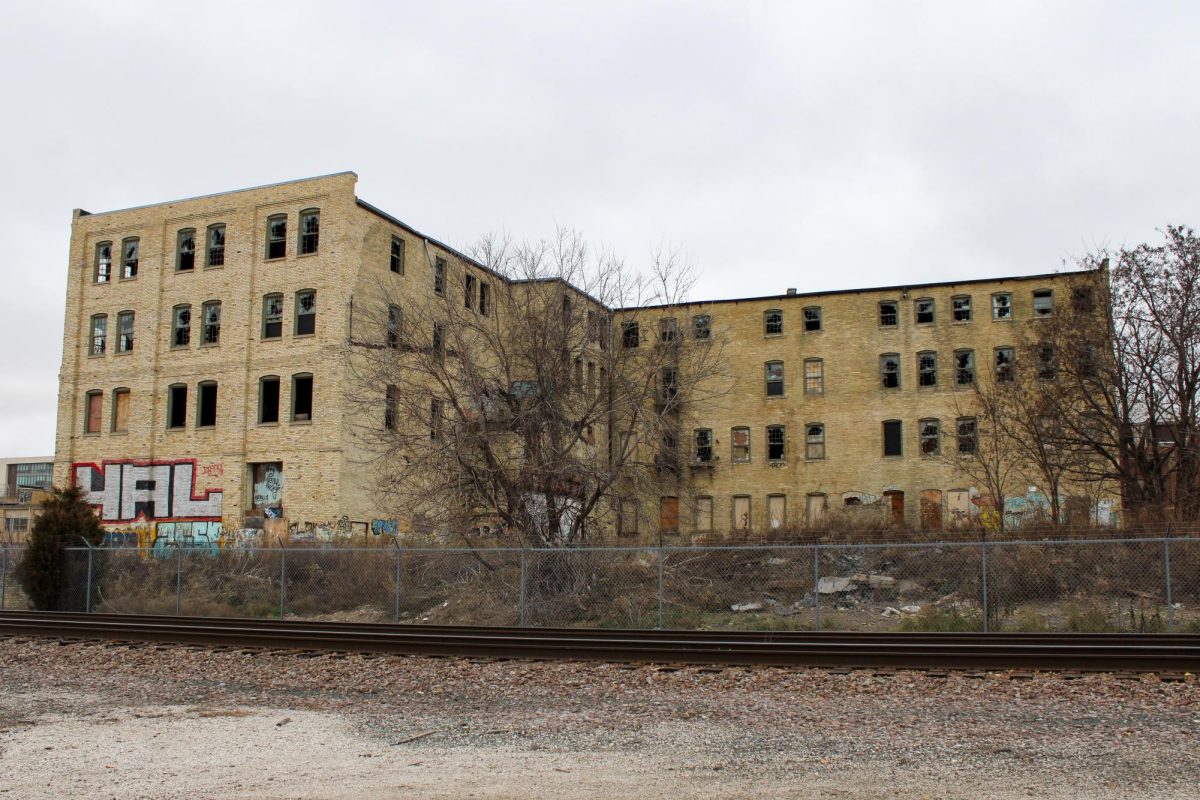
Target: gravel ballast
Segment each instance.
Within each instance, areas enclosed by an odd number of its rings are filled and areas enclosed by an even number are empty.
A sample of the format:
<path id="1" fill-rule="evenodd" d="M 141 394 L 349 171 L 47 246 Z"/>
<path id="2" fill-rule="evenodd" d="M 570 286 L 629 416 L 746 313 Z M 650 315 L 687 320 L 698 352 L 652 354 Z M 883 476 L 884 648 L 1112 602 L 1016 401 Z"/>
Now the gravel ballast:
<path id="1" fill-rule="evenodd" d="M 0 798 L 303 798 L 404 797 L 678 798 L 680 791 L 711 797 L 1002 798 L 1195 798 L 1200 790 L 1200 681 L 1091 675 L 1071 679 L 1050 672 L 1019 680 L 1004 673 L 934 675 L 918 672 L 836 674 L 818 669 L 665 668 L 589 663 L 546 663 L 231 650 L 145 645 L 60 643 L 50 639 L 13 638 L 0 641 Z"/>

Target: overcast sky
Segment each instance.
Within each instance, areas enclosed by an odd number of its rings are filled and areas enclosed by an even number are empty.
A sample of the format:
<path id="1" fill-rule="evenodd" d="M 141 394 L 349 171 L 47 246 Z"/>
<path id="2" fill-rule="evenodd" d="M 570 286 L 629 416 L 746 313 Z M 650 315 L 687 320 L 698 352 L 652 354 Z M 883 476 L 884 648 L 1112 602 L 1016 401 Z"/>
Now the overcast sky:
<path id="1" fill-rule="evenodd" d="M 6 342 L 0 397 L 0 457 L 52 454 L 71 209 L 107 210 L 346 170 L 359 173 L 358 195 L 432 236 L 460 246 L 491 230 L 538 238 L 564 223 L 641 265 L 659 242 L 682 249 L 701 276 L 694 299 L 1045 272 L 1090 249 L 1150 240 L 1163 225 L 1198 222 L 1200 3 L 1134 3 L 576 3 L 154 2 L 40 3 L 0 0 L 0 232 L 4 246 L 0 313 Z"/>

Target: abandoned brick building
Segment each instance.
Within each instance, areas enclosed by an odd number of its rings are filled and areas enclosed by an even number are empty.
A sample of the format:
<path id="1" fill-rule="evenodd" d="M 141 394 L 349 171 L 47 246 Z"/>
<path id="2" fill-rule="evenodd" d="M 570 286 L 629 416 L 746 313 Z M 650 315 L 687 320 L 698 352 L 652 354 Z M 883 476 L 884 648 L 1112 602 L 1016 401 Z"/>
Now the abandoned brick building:
<path id="1" fill-rule="evenodd" d="M 347 343 L 354 337 L 355 310 L 383 283 L 417 304 L 426 296 L 465 289 L 472 313 L 486 315 L 520 287 L 356 197 L 356 174 L 344 173 L 117 211 L 73 214 L 55 462 L 56 484 L 81 484 L 113 534 L 148 543 L 227 543 L 284 517 L 292 526 L 350 537 L 409 529 L 403 514 L 381 514 L 360 472 L 347 401 Z M 614 346 L 652 346 L 655 336 L 725 337 L 731 384 L 724 403 L 689 409 L 680 429 L 689 488 L 673 494 L 615 494 L 601 530 L 612 534 L 707 533 L 817 524 L 833 513 L 875 513 L 914 524 L 939 525 L 971 516 L 978 491 L 936 453 L 943 447 L 971 447 L 973 421 L 961 408 L 976 373 L 1009 371 L 1021 327 L 1053 312 L 1063 296 L 1063 275 L 1043 275 L 713 301 L 666 307 L 606 310 Z"/>

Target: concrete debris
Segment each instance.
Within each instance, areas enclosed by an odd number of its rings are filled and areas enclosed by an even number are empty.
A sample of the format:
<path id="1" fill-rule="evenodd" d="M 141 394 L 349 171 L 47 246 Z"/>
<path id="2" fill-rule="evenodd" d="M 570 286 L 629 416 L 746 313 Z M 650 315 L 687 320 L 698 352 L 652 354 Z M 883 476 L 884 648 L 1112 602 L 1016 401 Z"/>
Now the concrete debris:
<path id="1" fill-rule="evenodd" d="M 848 577 L 821 577 L 818 582 L 818 592 L 822 594 L 828 594 L 852 592 L 864 587 L 872 589 L 893 588 L 897 581 L 889 576 L 873 574 L 855 574 Z"/>
<path id="2" fill-rule="evenodd" d="M 891 606 L 885 608 L 881 615 L 882 617 L 887 618 L 898 617 L 902 616 L 901 611 Z"/>
<path id="3" fill-rule="evenodd" d="M 818 582 L 817 591 L 821 594 L 831 594 L 853 591 L 858 587 L 849 577 L 821 577 Z"/>
<path id="4" fill-rule="evenodd" d="M 775 557 L 777 558 L 772 558 L 767 561 L 767 564 L 771 566 L 778 566 L 787 564 L 789 562 L 785 559 L 779 558 Z"/>
<path id="5" fill-rule="evenodd" d="M 764 606 L 763 603 L 757 602 L 747 602 L 730 605 L 730 607 L 733 612 L 749 612 L 762 610 Z"/>
<path id="6" fill-rule="evenodd" d="M 901 612 L 909 614 L 918 614 L 921 610 L 921 606 L 917 605 L 908 605 L 900 607 Z"/>

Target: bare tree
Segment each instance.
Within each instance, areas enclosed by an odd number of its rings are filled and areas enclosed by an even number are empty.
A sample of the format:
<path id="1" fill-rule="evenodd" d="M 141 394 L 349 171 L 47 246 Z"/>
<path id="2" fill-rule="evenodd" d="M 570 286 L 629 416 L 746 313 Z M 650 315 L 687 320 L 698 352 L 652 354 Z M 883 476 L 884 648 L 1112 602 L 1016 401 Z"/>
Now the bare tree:
<path id="1" fill-rule="evenodd" d="M 1200 244 L 1191 228 L 1171 227 L 1164 230 L 1164 242 L 1087 255 L 1079 263 L 1095 272 L 1080 275 L 1068 297 L 1055 303 L 1054 310 L 1028 329 L 1023 349 L 1044 378 L 1047 413 L 1053 417 L 1061 446 L 1075 450 L 1067 470 L 1074 481 L 1119 486 L 1124 510 L 1135 518 L 1194 520 L 1200 515 Z"/>
<path id="2" fill-rule="evenodd" d="M 942 430 L 937 452 L 927 454 L 950 466 L 985 492 L 995 508 L 998 529 L 1003 530 L 1005 526 L 1005 503 L 1021 476 L 1025 455 L 1012 446 L 1012 432 L 1008 424 L 1009 405 L 1004 392 L 990 382 L 981 385 L 977 380 L 976 391 L 966 400 L 956 399 L 953 406 L 956 417 L 954 432 Z"/>
<path id="3" fill-rule="evenodd" d="M 353 427 L 365 461 L 372 465 L 374 502 L 432 532 L 465 536 L 467 530 L 486 526 L 521 544 L 555 545 L 583 540 L 611 515 L 610 492 L 618 482 L 650 486 L 664 478 L 660 462 L 640 458 L 636 442 L 668 439 L 677 406 L 685 396 L 701 399 L 722 392 L 723 341 L 715 337 L 684 340 L 683 331 L 663 331 L 656 342 L 644 328 L 614 310 L 683 302 L 694 280 L 691 271 L 676 253 L 657 253 L 647 274 L 632 270 L 610 253 L 589 247 L 578 233 L 561 228 L 553 239 L 528 243 L 488 236 L 469 249 L 469 256 L 449 263 L 427 254 L 440 293 L 417 299 L 382 278 L 372 298 L 356 305 L 349 357 L 351 380 L 346 392 L 354 409 Z"/>

